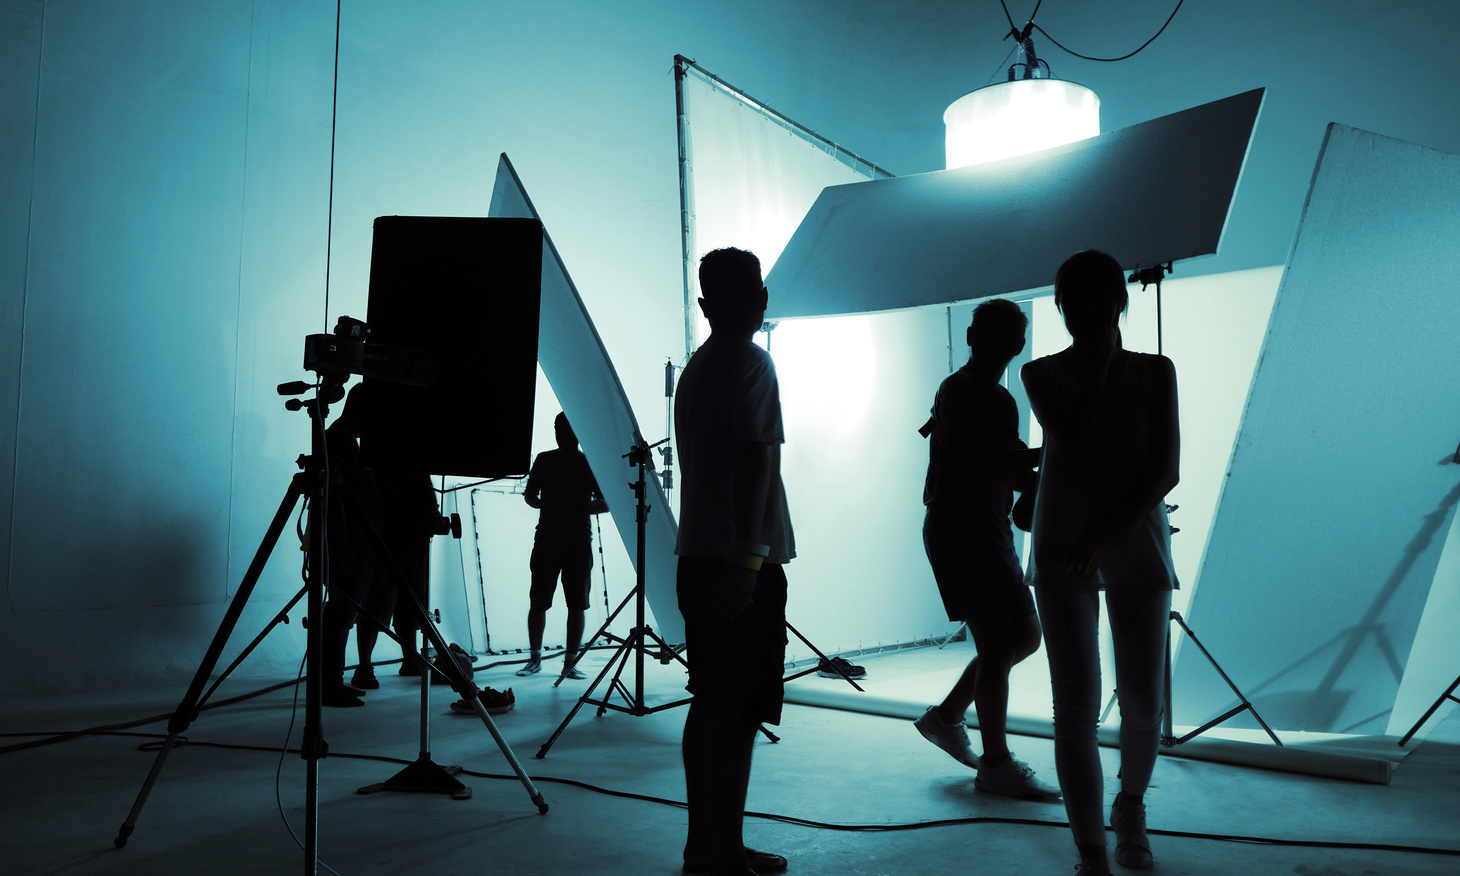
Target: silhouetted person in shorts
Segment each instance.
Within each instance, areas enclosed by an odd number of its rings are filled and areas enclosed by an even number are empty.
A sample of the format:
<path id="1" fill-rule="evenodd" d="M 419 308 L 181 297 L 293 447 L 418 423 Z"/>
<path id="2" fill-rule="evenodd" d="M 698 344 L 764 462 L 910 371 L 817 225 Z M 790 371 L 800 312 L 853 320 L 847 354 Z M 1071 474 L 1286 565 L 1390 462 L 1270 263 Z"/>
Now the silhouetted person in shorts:
<path id="1" fill-rule="evenodd" d="M 1053 694 L 1056 768 L 1080 861 L 1079 876 L 1108 874 L 1103 816 L 1103 774 L 1096 737 L 1101 691 L 1098 627 L 1100 590 L 1104 590 L 1113 647 L 1120 714 L 1120 789 L 1110 810 L 1118 863 L 1131 868 L 1152 867 L 1143 800 L 1157 757 L 1171 591 L 1178 583 L 1172 566 L 1165 496 L 1178 483 L 1179 441 L 1176 376 L 1170 359 L 1123 350 L 1118 322 L 1128 303 L 1125 275 L 1116 259 L 1100 251 L 1083 251 L 1066 260 L 1055 277 L 1055 300 L 1074 343 L 1063 351 L 1025 364 L 1022 375 L 1032 409 L 1043 427 L 1045 443 L 1033 517 L 1031 573 L 1045 637 Z"/>
<path id="2" fill-rule="evenodd" d="M 1059 789 L 1042 781 L 1006 747 L 1006 725 L 1011 668 L 1038 650 L 1041 629 L 1014 545 L 1010 517 L 1013 489 L 1029 490 L 1038 456 L 1019 439 L 1019 414 L 1013 397 L 1000 382 L 1011 360 L 1025 348 L 1027 318 L 1014 302 L 992 299 L 978 306 L 965 336 L 972 352 L 969 361 L 940 384 L 932 407 L 929 463 L 924 492 L 924 544 L 949 620 L 967 622 L 978 652 L 941 704 L 929 707 L 914 725 L 924 737 L 976 772 L 977 790 L 1030 799 L 1058 799 Z M 976 705 L 984 754 L 975 756 L 963 719 L 970 704 Z"/>
<path id="3" fill-rule="evenodd" d="M 524 493 L 526 503 L 540 512 L 530 561 L 531 577 L 530 606 L 527 620 L 531 660 L 515 674 L 526 677 L 541 671 L 541 651 L 546 619 L 560 576 L 567 610 L 565 661 L 570 660 L 581 645 L 585 614 L 588 607 L 592 564 L 590 515 L 608 510 L 598 486 L 564 413 L 555 418 L 555 436 L 559 448 L 539 454 L 533 462 Z M 582 679 L 585 675 L 574 666 L 563 673 L 566 678 Z"/>
<path id="4" fill-rule="evenodd" d="M 751 341 L 762 323 L 768 298 L 756 256 L 738 249 L 720 249 L 704 255 L 700 265 L 701 308 L 711 327 L 710 336 L 688 361 L 677 387 L 674 416 L 681 466 L 681 508 L 679 524 L 677 589 L 688 649 L 690 704 L 683 739 L 688 808 L 688 835 L 684 850 L 684 871 L 741 875 L 778 872 L 788 866 L 784 857 L 745 848 L 742 829 L 753 743 L 761 723 L 779 724 L 783 693 L 786 581 L 782 566 L 795 556 L 794 539 L 780 473 L 780 447 L 784 440 L 776 373 L 770 355 Z"/>

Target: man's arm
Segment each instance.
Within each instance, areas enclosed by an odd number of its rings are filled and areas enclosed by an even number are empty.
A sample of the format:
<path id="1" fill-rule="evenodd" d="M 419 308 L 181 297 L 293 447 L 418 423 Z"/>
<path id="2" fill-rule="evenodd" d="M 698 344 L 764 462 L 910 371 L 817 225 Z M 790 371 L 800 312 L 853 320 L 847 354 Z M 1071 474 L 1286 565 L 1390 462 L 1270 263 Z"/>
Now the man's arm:
<path id="1" fill-rule="evenodd" d="M 541 509 L 541 485 L 539 475 L 539 464 L 543 456 L 539 455 L 533 462 L 524 490 L 524 501 L 531 507 L 535 509 Z"/>

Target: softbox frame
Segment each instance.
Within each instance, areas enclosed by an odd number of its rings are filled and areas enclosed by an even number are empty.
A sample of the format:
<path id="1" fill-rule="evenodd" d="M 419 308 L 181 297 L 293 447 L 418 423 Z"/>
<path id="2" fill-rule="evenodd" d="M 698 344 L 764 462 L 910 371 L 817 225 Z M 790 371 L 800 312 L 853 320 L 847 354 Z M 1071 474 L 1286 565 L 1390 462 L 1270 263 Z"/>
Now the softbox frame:
<path id="1" fill-rule="evenodd" d="M 434 355 L 440 364 L 437 378 L 429 387 L 412 387 L 367 377 L 363 383 L 370 388 L 361 431 L 362 463 L 374 468 L 441 475 L 492 478 L 526 475 L 530 467 L 540 310 L 543 228 L 535 219 L 386 216 L 375 219 L 368 303 L 369 344 L 414 349 Z"/>

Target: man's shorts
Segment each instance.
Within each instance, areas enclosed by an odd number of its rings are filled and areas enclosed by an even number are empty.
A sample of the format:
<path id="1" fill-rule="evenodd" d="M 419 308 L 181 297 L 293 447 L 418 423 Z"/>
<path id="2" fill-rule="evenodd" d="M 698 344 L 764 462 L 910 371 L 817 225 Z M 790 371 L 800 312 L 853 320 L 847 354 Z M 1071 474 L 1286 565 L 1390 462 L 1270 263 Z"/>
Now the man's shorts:
<path id="1" fill-rule="evenodd" d="M 984 617 L 1002 615 L 1016 618 L 1035 614 L 1035 606 L 1029 587 L 1024 584 L 1022 566 L 1012 548 L 978 545 L 972 536 L 968 522 L 958 515 L 939 514 L 930 509 L 925 519 L 923 530 L 924 546 L 950 621 L 963 621 L 975 616 Z"/>
<path id="2" fill-rule="evenodd" d="M 592 566 L 591 541 L 585 535 L 581 537 L 559 538 L 539 536 L 535 541 L 530 559 L 531 580 L 530 609 L 544 612 L 551 608 L 558 579 L 561 573 L 565 601 L 569 609 L 584 610 L 588 609 Z"/>
<path id="3" fill-rule="evenodd" d="M 714 558 L 679 557 L 677 577 L 678 604 L 684 619 L 690 680 L 686 688 L 699 699 L 723 697 L 735 700 L 749 719 L 762 724 L 779 724 L 783 695 L 783 676 L 787 641 L 785 615 L 787 584 L 782 565 L 765 563 L 757 577 L 751 605 L 732 621 L 711 620 L 697 610 L 697 584 L 710 582 L 726 568 L 723 560 Z"/>

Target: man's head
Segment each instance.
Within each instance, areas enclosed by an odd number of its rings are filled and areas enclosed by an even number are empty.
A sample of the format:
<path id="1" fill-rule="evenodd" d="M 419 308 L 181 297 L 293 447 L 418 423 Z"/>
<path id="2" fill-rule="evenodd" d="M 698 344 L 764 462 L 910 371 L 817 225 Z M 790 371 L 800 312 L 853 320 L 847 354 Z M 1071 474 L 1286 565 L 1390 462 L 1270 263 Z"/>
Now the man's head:
<path id="1" fill-rule="evenodd" d="M 570 426 L 565 413 L 560 412 L 556 417 L 554 423 L 555 439 L 560 450 L 575 450 L 578 444 L 575 434 Z"/>
<path id="2" fill-rule="evenodd" d="M 1129 299 L 1125 273 L 1113 256 L 1098 250 L 1086 250 L 1075 254 L 1065 261 L 1057 272 L 1055 283 L 1055 304 L 1062 314 L 1070 335 L 1077 340 L 1097 338 L 1112 330 L 1127 307 Z"/>
<path id="3" fill-rule="evenodd" d="M 992 299 L 984 302 L 976 308 L 966 335 L 973 359 L 1006 365 L 1025 347 L 1028 318 L 1015 302 L 1004 299 Z"/>
<path id="4" fill-rule="evenodd" d="M 748 338 L 762 326 L 768 295 L 762 281 L 759 259 L 750 252 L 734 248 L 724 248 L 709 252 L 702 258 L 699 268 L 699 278 L 702 294 L 699 303 L 714 332 L 723 332 Z"/>

